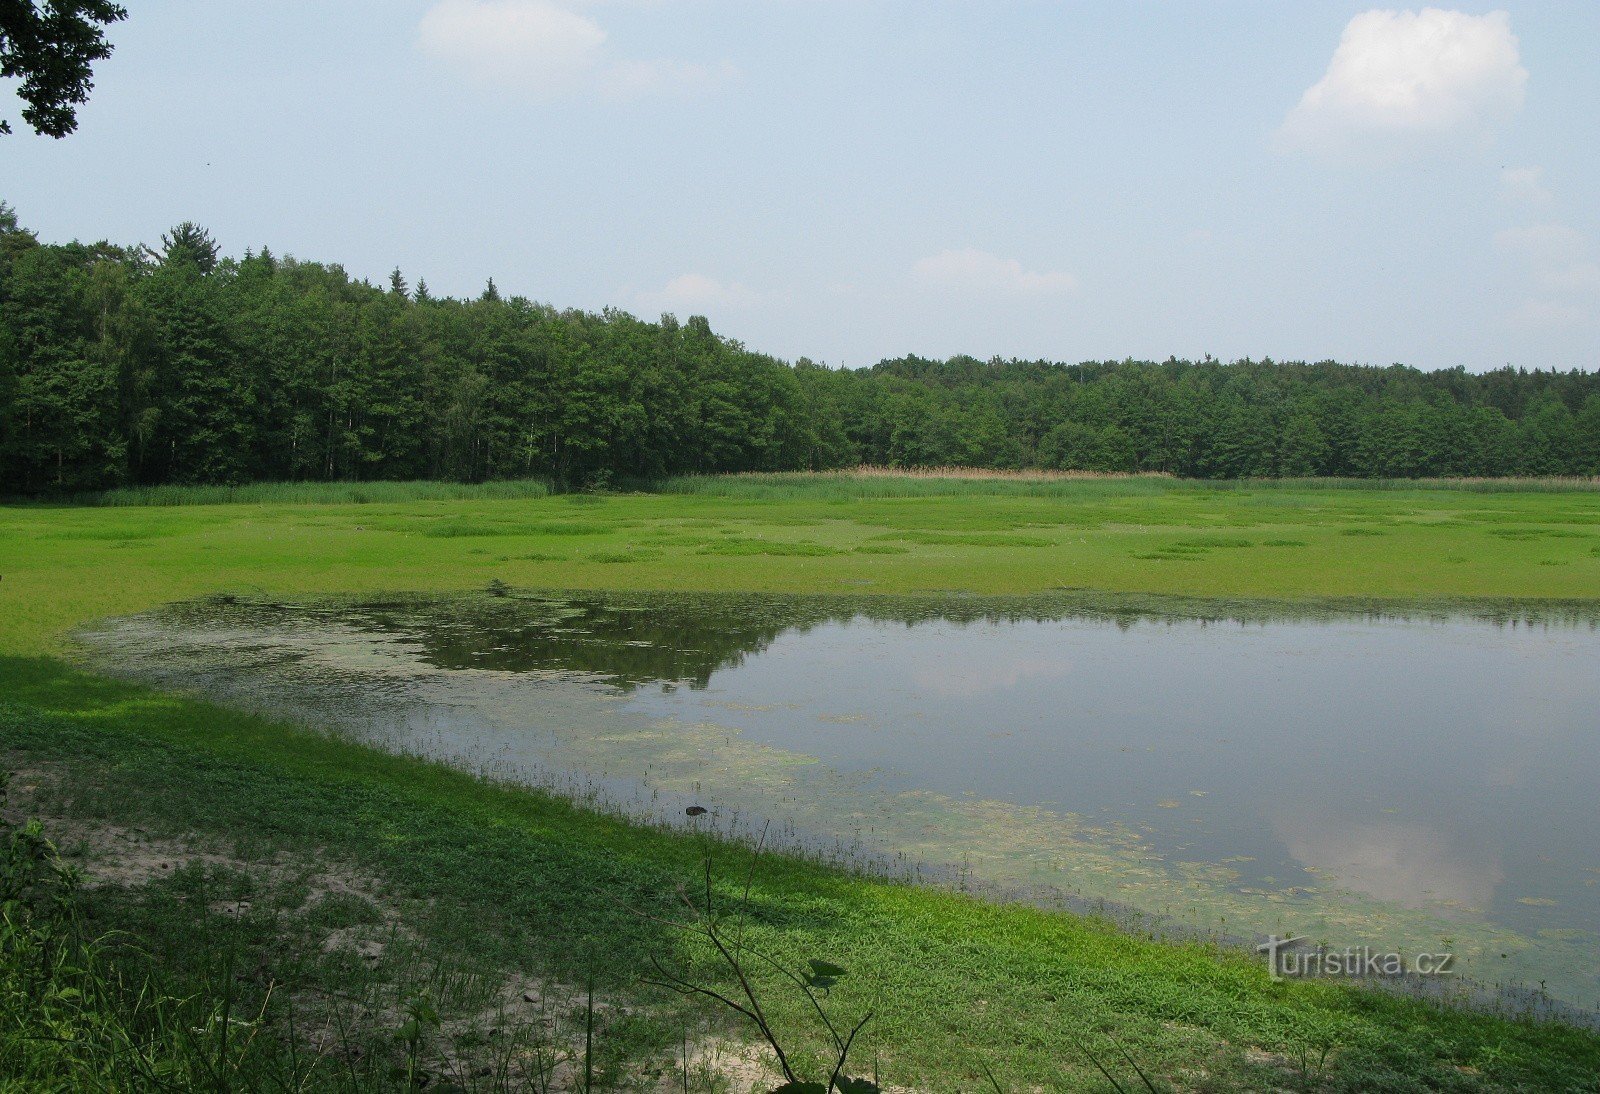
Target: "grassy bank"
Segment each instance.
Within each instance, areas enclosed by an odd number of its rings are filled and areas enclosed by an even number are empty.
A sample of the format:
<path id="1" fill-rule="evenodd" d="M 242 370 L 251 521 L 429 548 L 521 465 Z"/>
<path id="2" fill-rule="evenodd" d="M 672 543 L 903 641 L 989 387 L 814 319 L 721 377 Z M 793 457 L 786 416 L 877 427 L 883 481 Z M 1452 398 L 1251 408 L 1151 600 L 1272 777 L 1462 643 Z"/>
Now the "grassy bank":
<path id="1" fill-rule="evenodd" d="M 582 810 L 546 795 L 488 785 L 442 767 L 399 758 L 237 713 L 84 676 L 48 660 L 7 660 L 8 702 L 0 715 L 9 761 L 49 787 L 37 800 L 44 811 L 117 826 L 210 852 L 214 864 L 158 878 L 144 892 L 101 895 L 94 909 L 103 927 L 133 929 L 179 979 L 200 977 L 224 940 L 247 975 L 237 1008 L 289 1021 L 265 996 L 273 984 L 284 1005 L 340 983 L 341 965 L 284 945 L 267 920 L 294 919 L 252 876 L 249 866 L 297 851 L 369 884 L 405 913 L 406 964 L 437 998 L 480 1009 L 486 994 L 459 987 L 512 973 L 525 982 L 579 984 L 591 975 L 629 1019 L 609 1027 L 615 1050 L 638 1064 L 671 1055 L 687 1020 L 682 1010 L 639 994 L 653 957 L 726 989 L 726 976 L 655 917 L 673 914 L 677 886 L 694 884 L 704 854 L 720 863 L 718 892 L 731 905 L 749 884 L 750 942 L 794 965 L 823 958 L 850 970 L 828 1004 L 844 1015 L 876 1014 L 862 1049 L 888 1079 L 942 1089 L 972 1089 L 990 1067 L 1005 1085 L 1093 1086 L 1099 1076 L 1084 1047 L 1133 1082 L 1111 1036 L 1149 1072 L 1199 1088 L 1369 1089 L 1421 1085 L 1465 1089 L 1486 1085 L 1576 1088 L 1600 1066 L 1600 1040 L 1561 1027 L 1453 1011 L 1331 984 L 1270 982 L 1258 962 L 1205 947 L 1140 940 L 1106 923 L 856 877 L 782 856 L 763 856 L 746 876 L 747 853 L 703 838 L 641 828 Z M 765 969 L 756 981 L 777 1027 L 806 1055 L 822 1053 L 803 999 Z M 331 930 L 329 909 L 304 914 Z"/>
<path id="2" fill-rule="evenodd" d="M 606 1001 L 607 1080 L 639 1075 L 734 1029 L 638 985 L 654 958 L 726 986 L 709 957 L 659 921 L 711 851 L 724 901 L 738 902 L 748 855 L 737 848 L 627 824 L 538 793 L 504 787 L 214 706 L 108 681 L 70 667 L 70 630 L 93 619 L 214 592 L 301 594 L 480 588 L 495 580 L 526 587 L 703 591 L 1032 593 L 1055 589 L 1263 598 L 1600 600 L 1600 495 L 1583 490 L 1343 489 L 1335 484 L 1211 487 L 1160 479 L 916 481 L 871 477 L 696 480 L 669 493 L 561 496 L 409 492 L 404 483 L 367 499 L 285 491 L 169 504 L 0 508 L 0 752 L 34 789 L 30 802 L 88 862 L 108 832 L 166 848 L 189 866 L 90 891 L 89 918 L 132 942 L 118 960 L 165 979 L 175 997 L 207 997 L 222 983 L 275 1031 L 252 1042 L 264 1075 L 281 1073 L 296 1014 L 328 1019 L 327 998 L 359 995 L 366 1048 L 344 1038 L 317 1081 L 386 1084 L 389 1072 L 350 1061 L 391 1059 L 411 1001 L 425 993 L 445 1013 L 433 1036 L 442 1043 L 455 1020 L 528 996 L 570 1032 L 575 987 L 592 975 Z M 751 939 L 792 965 L 819 958 L 850 968 L 831 1002 L 847 1015 L 876 1011 L 863 1051 L 891 1081 L 972 1090 L 990 1066 L 1004 1086 L 1110 1087 L 1089 1055 L 1138 1084 L 1108 1034 L 1161 1080 L 1192 1089 L 1583 1088 L 1600 1069 L 1600 1042 L 1593 1035 L 1319 984 L 1272 984 L 1253 959 L 1131 936 L 1105 923 L 900 886 L 769 854 L 750 873 Z M 823 1046 L 800 998 L 767 972 L 759 984 L 776 1020 L 814 1062 Z M 327 943 L 366 929 L 387 932 L 378 953 Z M 436 1045 L 435 1075 L 460 1057 Z"/>

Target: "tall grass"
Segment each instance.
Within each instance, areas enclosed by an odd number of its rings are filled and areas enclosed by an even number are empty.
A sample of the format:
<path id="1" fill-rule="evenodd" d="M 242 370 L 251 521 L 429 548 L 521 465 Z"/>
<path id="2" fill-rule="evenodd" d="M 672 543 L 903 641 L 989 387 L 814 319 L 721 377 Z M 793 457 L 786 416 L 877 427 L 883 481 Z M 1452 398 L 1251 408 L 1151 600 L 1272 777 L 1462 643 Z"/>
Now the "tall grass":
<path id="1" fill-rule="evenodd" d="M 413 960 L 400 975 L 377 964 L 351 969 L 333 946 L 294 954 L 304 930 L 280 909 L 253 919 L 249 902 L 211 900 L 219 878 L 190 872 L 183 896 L 153 895 L 154 879 L 91 903 L 77 871 L 62 859 L 38 819 L 16 824 L 6 817 L 8 773 L 0 768 L 0 1091 L 325 1091 L 358 1094 L 426 1089 L 499 1091 L 524 1090 L 550 1094 L 558 1066 L 576 1071 L 569 1016 L 545 1002 L 518 1010 L 504 1004 L 483 1008 L 483 972 L 445 962 Z M 643 1066 L 633 1040 L 611 1018 L 597 1015 L 591 989 L 584 1018 L 588 1034 L 609 1037 L 601 1053 L 607 1065 L 628 1073 Z M 135 931 L 104 930 L 104 920 L 121 914 Z M 592 1048 L 587 1042 L 581 1059 L 586 1076 L 593 1071 Z M 272 969 L 285 969 L 293 979 L 280 981 Z"/>
<path id="2" fill-rule="evenodd" d="M 262 483 L 234 486 L 153 486 L 121 488 L 75 498 L 76 504 L 112 507 L 217 505 L 230 504 L 356 504 L 448 500 L 506 500 L 544 497 L 552 493 L 548 483 L 537 478 L 468 484 L 438 481 L 297 483 Z"/>
<path id="3" fill-rule="evenodd" d="M 639 492 L 757 500 L 830 500 L 970 496 L 1085 498 L 1151 495 L 1200 490 L 1234 491 L 1263 489 L 1376 491 L 1443 490 L 1471 492 L 1600 493 L 1600 478 L 1552 477 L 1399 479 L 1305 478 L 1212 480 L 1179 479 L 1163 473 L 1123 474 L 1032 469 L 1008 470 L 951 467 L 903 468 L 864 466 L 824 472 L 784 472 L 670 476 L 662 479 L 628 481 L 625 487 Z M 544 479 L 519 479 L 469 484 L 439 481 L 299 483 L 261 483 L 233 486 L 150 486 L 121 488 L 73 497 L 68 504 L 95 507 L 166 507 L 241 504 L 353 504 L 467 500 L 515 500 L 547 497 L 554 491 Z"/>
<path id="4" fill-rule="evenodd" d="M 1442 490 L 1484 493 L 1571 493 L 1600 492 L 1600 477 L 1526 476 L 1503 477 L 1453 477 L 1416 479 L 1402 478 L 1363 478 L 1341 477 L 1222 480 L 1207 482 L 1210 486 L 1221 489 L 1280 488 L 1285 489 L 1333 489 L 1375 491 L 1396 490 Z"/>
<path id="5" fill-rule="evenodd" d="M 800 474 L 845 475 L 860 478 L 898 478 L 1030 481 L 1091 480 L 1116 480 L 1158 478 L 1170 479 L 1178 477 L 1166 472 L 1117 472 L 1036 468 L 1005 469 L 957 466 L 904 467 L 864 464 L 855 467 L 823 472 L 795 472 Z"/>
<path id="6" fill-rule="evenodd" d="M 977 496 L 984 495 L 1057 498 L 1106 497 L 1134 494 L 1158 494 L 1193 488 L 1193 483 L 1164 476 L 1058 475 L 986 472 L 977 474 L 893 473 L 877 469 L 864 473 L 855 471 L 754 473 L 724 475 L 668 477 L 644 487 L 656 493 L 756 500 L 824 500 Z"/>
<path id="7" fill-rule="evenodd" d="M 228 1087 L 255 1040 L 247 1028 L 242 1038 L 227 1005 L 168 995 L 147 980 L 126 981 L 106 960 L 107 944 L 89 934 L 79 904 L 78 875 L 63 863 L 36 819 L 19 825 L 0 816 L 0 1084 L 7 1090 L 113 1089 L 124 1084 L 133 1089 Z M 0 807 L 7 803 L 8 774 L 0 771 Z M 209 1028 L 220 1032 L 215 1038 L 204 1035 Z"/>
<path id="8" fill-rule="evenodd" d="M 1126 475 L 1080 472 L 1010 471 L 950 468 L 908 469 L 867 467 L 834 471 L 675 476 L 642 487 L 660 493 L 757 500 L 829 500 L 990 495 L 1053 498 L 1092 498 L 1202 491 L 1242 491 L 1266 489 L 1375 491 L 1440 490 L 1488 493 L 1505 492 L 1565 493 L 1600 492 L 1600 479 L 1552 477 L 1401 479 L 1311 478 L 1211 480 L 1182 479 L 1155 473 Z"/>

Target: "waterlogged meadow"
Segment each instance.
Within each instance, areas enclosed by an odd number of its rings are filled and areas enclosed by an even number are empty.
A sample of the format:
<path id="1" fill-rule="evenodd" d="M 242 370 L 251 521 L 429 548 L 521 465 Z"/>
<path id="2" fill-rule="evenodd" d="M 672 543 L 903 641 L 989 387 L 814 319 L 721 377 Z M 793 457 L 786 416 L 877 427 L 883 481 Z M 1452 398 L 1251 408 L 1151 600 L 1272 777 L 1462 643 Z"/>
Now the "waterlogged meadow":
<path id="1" fill-rule="evenodd" d="M 653 921 L 713 856 L 720 898 L 753 902 L 752 938 L 796 968 L 847 966 L 833 1001 L 851 1021 L 872 1010 L 860 1058 L 923 1090 L 1094 1088 L 1106 1075 L 1220 1089 L 1577 1089 L 1600 1068 L 1600 1039 L 1579 1027 L 1522 1020 L 1528 1012 L 1577 1018 L 1594 998 L 1592 666 L 1600 585 L 1600 496 L 1589 483 L 1188 483 L 1162 478 L 921 478 L 875 474 L 671 480 L 643 492 L 547 496 L 543 484 L 270 486 L 123 492 L 84 505 L 0 507 L 0 740 L 22 809 L 95 877 L 85 904 L 136 1004 L 146 983 L 183 1004 L 162 1028 L 182 1040 L 237 1002 L 277 1031 L 303 1030 L 305 992 L 336 990 L 355 1021 L 327 1056 L 297 1057 L 302 1039 L 246 1036 L 267 1075 L 378 1076 L 425 1046 L 430 1077 L 459 1073 L 464 1032 L 500 1000 L 574 1068 L 585 1040 L 584 1011 L 563 1004 L 554 1045 L 532 999 L 572 1001 L 592 976 L 605 996 L 600 1087 L 693 1068 L 692 1089 L 724 1089 L 701 1065 L 724 1049 L 748 1064 L 748 1029 L 668 1005 L 642 988 L 655 958 L 693 957 Z M 1243 942 L 1282 930 L 1464 956 L 1474 975 L 1377 994 L 1330 982 L 1273 983 Z M 813 1064 L 829 1049 L 809 1005 L 769 968 L 764 1005 Z M 184 1066 L 215 1068 L 228 1040 L 191 1045 Z M 99 1005 L 91 1017 L 110 1036 L 141 1021 Z M 1417 1003 L 1415 993 L 1472 996 L 1472 1009 Z M 346 895 L 308 903 L 303 876 Z"/>
<path id="2" fill-rule="evenodd" d="M 671 480 L 649 494 L 543 496 L 542 484 L 376 484 L 118 491 L 95 506 L 0 508 L 0 652 L 21 654 L 60 649 L 61 635 L 82 622 L 214 592 L 328 593 L 469 590 L 497 581 L 534 588 L 865 593 L 948 591 L 1010 595 L 1068 589 L 1213 597 L 1600 599 L 1600 495 L 1590 483 L 1458 484 L 1450 488 L 1404 483 L 1202 484 L 1162 478 L 936 479 L 838 475 L 777 475 Z"/>
<path id="3" fill-rule="evenodd" d="M 378 602 L 208 600 L 119 621 L 84 633 L 101 666 L 164 686 L 186 687 L 515 782 L 549 787 L 633 816 L 719 829 L 844 862 L 1009 897 L 1109 912 L 1140 929 L 1248 941 L 1274 933 L 1308 936 L 1332 946 L 1457 954 L 1461 977 L 1426 989 L 1485 1000 L 1504 992 L 1588 1010 L 1600 999 L 1600 822 L 1587 804 L 1600 772 L 1591 736 L 1600 698 L 1600 613 L 1579 610 L 1367 613 L 1161 598 L 1085 597 L 865 599 L 723 595 L 552 596 L 501 589 L 460 599 L 396 598 Z"/>

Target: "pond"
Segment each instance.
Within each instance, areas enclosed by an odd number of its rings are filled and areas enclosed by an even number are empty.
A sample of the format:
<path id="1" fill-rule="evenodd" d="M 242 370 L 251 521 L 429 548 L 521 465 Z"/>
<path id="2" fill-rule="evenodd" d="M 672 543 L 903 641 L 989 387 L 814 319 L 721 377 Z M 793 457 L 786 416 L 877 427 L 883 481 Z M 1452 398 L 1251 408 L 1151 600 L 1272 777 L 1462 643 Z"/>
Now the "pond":
<path id="1" fill-rule="evenodd" d="M 1462 973 L 1481 984 L 1541 986 L 1555 1000 L 1588 1010 L 1600 997 L 1600 629 L 1583 614 L 1516 610 L 1357 612 L 1194 601 L 1060 596 L 1014 600 L 518 594 L 289 604 L 226 600 L 181 605 L 102 625 L 82 637 L 112 671 L 336 729 L 374 743 L 566 793 L 628 814 L 734 832 L 873 868 L 1109 912 L 1141 929 L 1251 938 L 1285 932 L 1337 945 L 1458 954 Z M 686 804 L 711 811 L 690 822 Z"/>

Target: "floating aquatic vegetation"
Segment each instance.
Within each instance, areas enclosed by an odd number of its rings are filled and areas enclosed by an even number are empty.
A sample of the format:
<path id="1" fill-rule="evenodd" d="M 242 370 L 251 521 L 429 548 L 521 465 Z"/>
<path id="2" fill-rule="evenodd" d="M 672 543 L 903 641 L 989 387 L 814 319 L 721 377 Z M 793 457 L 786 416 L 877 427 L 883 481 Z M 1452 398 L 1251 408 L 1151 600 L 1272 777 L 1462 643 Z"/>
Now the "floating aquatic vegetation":
<path id="1" fill-rule="evenodd" d="M 827 751 L 922 740 L 921 753 L 936 755 L 935 741 L 906 735 L 966 707 L 997 712 L 993 697 L 1048 675 L 1055 663 L 983 651 L 1020 624 L 1054 628 L 1049 646 L 1080 658 L 1132 628 L 1140 648 L 1169 634 L 1274 634 L 1256 625 L 1280 621 L 1325 626 L 1363 627 L 1469 618 L 1488 624 L 1595 625 L 1593 606 L 1472 602 L 1406 606 L 1336 600 L 1309 604 L 1056 594 L 1037 597 L 794 597 L 538 593 L 501 586 L 497 596 L 349 599 L 286 604 L 244 598 L 178 606 L 109 626 L 88 637 L 114 669 L 295 717 L 505 778 L 561 788 L 580 800 L 667 823 L 702 804 L 701 822 L 735 834 L 770 821 L 780 842 L 825 857 L 1031 899 L 1126 909 L 1178 930 L 1242 937 L 1286 928 L 1332 939 L 1423 947 L 1448 934 L 1466 966 L 1499 978 L 1545 979 L 1561 995 L 1578 997 L 1595 983 L 1596 934 L 1572 923 L 1573 903 L 1509 902 L 1546 921 L 1527 931 L 1486 910 L 1481 875 L 1401 819 L 1342 828 L 1323 818 L 1298 826 L 1286 820 L 1242 853 L 1210 854 L 1217 824 L 1247 807 L 1224 774 L 1244 753 L 1218 742 L 1192 755 L 1226 757 L 1197 791 L 1194 758 L 1141 809 L 1075 810 L 1054 802 L 1009 799 L 1003 787 L 967 793 L 920 783 L 904 767 Z M 903 635 L 949 635 L 960 655 L 943 661 L 892 720 L 850 704 L 842 675 L 808 666 L 794 644 L 814 634 L 821 645 L 844 633 L 897 645 Z M 1162 771 L 1182 742 L 1093 737 L 1105 710 L 1074 710 L 1074 736 L 1047 744 L 1086 770 Z M 785 670 L 816 700 L 815 679 L 829 680 L 829 704 L 703 690 L 782 640 Z M 1401 858 L 1398 874 L 1350 855 L 1371 846 L 1402 856 L 1410 845 L 1444 857 L 1430 895 L 1406 879 L 1418 865 Z M 1006 723 L 976 736 L 969 757 L 1040 746 L 1027 726 Z M 1400 631 L 1378 629 L 1360 634 L 1358 646 Z M 869 667 L 878 693 L 889 681 Z M 992 768 L 967 762 L 967 777 Z"/>

